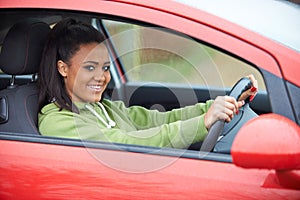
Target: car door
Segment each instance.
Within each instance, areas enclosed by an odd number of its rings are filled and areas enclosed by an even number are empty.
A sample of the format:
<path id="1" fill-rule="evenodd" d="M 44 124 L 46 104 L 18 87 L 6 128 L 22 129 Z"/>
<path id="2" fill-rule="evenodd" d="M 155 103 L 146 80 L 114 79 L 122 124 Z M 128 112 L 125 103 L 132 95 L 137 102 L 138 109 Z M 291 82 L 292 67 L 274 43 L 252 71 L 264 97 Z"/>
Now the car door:
<path id="1" fill-rule="evenodd" d="M 151 197 L 151 199 L 196 199 L 203 198 L 220 199 L 250 199 L 254 198 L 265 199 L 286 199 L 298 199 L 300 190 L 286 189 L 278 184 L 275 173 L 271 170 L 264 169 L 245 169 L 233 165 L 230 156 L 213 153 L 205 154 L 195 151 L 190 151 L 171 149 L 163 149 L 116 144 L 107 144 L 98 142 L 78 141 L 68 139 L 22 136 L 24 137 L 1 134 L 1 150 L 0 177 L 1 181 L 0 190 L 1 199 L 66 199 L 70 198 L 87 199 L 139 199 Z"/>
<path id="2" fill-rule="evenodd" d="M 107 143 L 96 141 L 86 141 L 9 133 L 0 133 L 0 181 L 0 195 L 1 199 L 23 198 L 28 199 L 64 199 L 68 198 L 81 199 L 140 199 L 144 198 L 159 199 L 192 199 L 211 198 L 238 199 L 242 198 L 269 199 L 278 199 L 282 198 L 297 199 L 299 195 L 299 190 L 287 189 L 277 184 L 273 169 L 246 169 L 235 166 L 232 162 L 231 155 L 216 153 L 203 153 L 193 150 L 170 149 Z M 95 1 L 86 2 L 80 6 L 71 1 L 53 2 L 49 6 L 43 5 L 33 6 L 31 2 L 23 7 L 38 7 L 43 9 L 34 10 L 41 15 L 58 13 L 70 16 L 81 16 L 91 15 L 95 24 L 99 23 L 99 30 L 107 28 L 102 20 L 111 20 L 118 23 L 120 21 L 136 25 L 150 24 L 175 37 L 188 38 L 205 45 L 204 52 L 217 50 L 232 57 L 254 69 L 263 66 L 269 69 L 274 69 L 275 74 L 279 73 L 277 64 L 267 53 L 245 42 L 210 27 L 165 11 L 139 5 L 105 1 L 100 3 Z M 192 84 L 188 78 L 182 77 L 181 72 L 172 68 L 172 63 L 165 64 L 161 62 L 156 65 L 156 71 L 164 68 L 172 71 L 171 76 L 179 77 L 184 82 L 165 82 L 152 79 L 139 81 L 129 77 L 137 71 L 125 70 L 124 59 L 118 60 L 117 40 L 112 40 L 112 58 L 114 62 L 112 69 L 113 82 L 110 93 L 111 98 L 124 100 L 128 104 L 141 104 L 153 109 L 168 109 L 189 104 L 214 97 L 217 93 L 227 91 L 231 85 L 209 85 L 197 82 Z M 264 109 L 258 106 L 258 110 L 262 112 L 270 112 L 269 108 Z M 262 87 L 262 96 L 267 96 L 267 90 Z M 159 76 L 160 72 L 152 73 L 150 69 L 151 77 Z M 53 8 L 48 13 L 42 8 Z M 66 8 L 77 12 L 64 12 Z M 265 83 L 266 77 L 262 75 L 263 79 L 261 83 Z M 19 4 L 7 8 L 21 7 Z M 258 70 L 258 74 L 264 74 L 263 70 Z M 218 82 L 224 80 L 218 75 Z M 175 51 L 168 49 L 167 54 Z M 178 4 L 169 4 L 179 8 Z M 175 57 L 176 62 L 182 58 Z M 213 70 L 218 71 L 213 64 Z M 262 97 L 264 103 L 266 97 Z M 165 61 L 165 58 L 159 59 Z"/>

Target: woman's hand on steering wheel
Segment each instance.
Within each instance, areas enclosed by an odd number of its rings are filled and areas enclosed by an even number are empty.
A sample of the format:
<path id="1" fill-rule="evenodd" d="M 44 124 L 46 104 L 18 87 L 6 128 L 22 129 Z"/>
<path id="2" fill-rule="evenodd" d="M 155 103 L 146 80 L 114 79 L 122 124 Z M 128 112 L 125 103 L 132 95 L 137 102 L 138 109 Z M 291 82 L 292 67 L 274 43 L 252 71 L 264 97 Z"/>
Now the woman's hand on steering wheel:
<path id="1" fill-rule="evenodd" d="M 233 97 L 227 96 L 218 96 L 205 115 L 204 119 L 204 123 L 207 129 L 208 129 L 218 120 L 223 120 L 226 122 L 230 122 L 231 120 L 234 116 L 234 114 L 238 114 L 238 112 L 239 108 L 243 106 L 245 103 L 245 99 L 246 101 L 249 97 L 249 101 L 252 101 L 255 96 L 257 92 L 257 81 L 252 74 L 251 74 L 247 76 L 251 81 L 253 86 L 241 94 L 238 101 Z"/>
<path id="2" fill-rule="evenodd" d="M 238 100 L 240 101 L 243 100 L 247 100 L 249 98 L 250 103 L 254 98 L 257 93 L 258 89 L 258 85 L 257 81 L 253 75 L 251 74 L 245 77 L 249 78 L 251 81 L 253 86 L 249 89 L 242 93 Z"/>
<path id="3" fill-rule="evenodd" d="M 238 109 L 244 105 L 244 100 L 236 102 L 235 98 L 228 96 L 218 96 L 215 100 L 214 102 L 208 110 L 206 114 L 205 113 L 204 122 L 207 129 L 209 129 L 210 128 L 212 124 L 218 120 L 223 120 L 227 122 L 230 122 L 234 115 L 234 114 L 238 112 Z"/>

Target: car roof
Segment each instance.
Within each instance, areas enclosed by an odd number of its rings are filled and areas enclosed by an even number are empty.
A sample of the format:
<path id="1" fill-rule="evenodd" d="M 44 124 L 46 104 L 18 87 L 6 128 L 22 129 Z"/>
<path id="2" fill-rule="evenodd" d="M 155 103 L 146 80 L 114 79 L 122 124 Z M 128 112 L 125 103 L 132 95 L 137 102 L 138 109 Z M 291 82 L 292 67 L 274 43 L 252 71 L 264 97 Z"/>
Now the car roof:
<path id="1" fill-rule="evenodd" d="M 224 1 L 216 0 L 174 0 L 176 1 L 212 14 L 222 18 L 265 36 L 282 44 L 299 52 L 300 52 L 300 39 L 299 35 L 300 31 L 300 5 L 285 0 L 242 0 L 228 0 Z"/>

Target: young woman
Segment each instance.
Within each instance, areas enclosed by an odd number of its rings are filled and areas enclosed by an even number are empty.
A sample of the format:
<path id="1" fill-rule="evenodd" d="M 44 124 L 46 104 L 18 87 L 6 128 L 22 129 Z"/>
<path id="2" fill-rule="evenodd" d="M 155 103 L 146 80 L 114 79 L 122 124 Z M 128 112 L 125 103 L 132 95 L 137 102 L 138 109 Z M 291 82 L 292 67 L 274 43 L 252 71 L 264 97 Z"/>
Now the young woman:
<path id="1" fill-rule="evenodd" d="M 105 43 L 105 39 L 94 27 L 72 19 L 65 19 L 58 23 L 53 29 L 48 38 L 42 57 L 39 78 L 40 95 L 39 100 L 39 130 L 42 135 L 92 140 L 163 147 L 186 148 L 193 143 L 204 140 L 211 125 L 217 120 L 222 119 L 229 122 L 238 110 L 244 103 L 243 99 L 256 95 L 257 83 L 253 76 L 249 76 L 253 83 L 254 89 L 245 92 L 239 102 L 230 96 L 217 97 L 214 101 L 210 100 L 205 103 L 199 103 L 195 105 L 166 112 L 160 112 L 137 106 L 127 107 L 120 101 L 112 101 L 101 98 L 111 78 L 109 70 L 110 66 L 109 54 Z"/>

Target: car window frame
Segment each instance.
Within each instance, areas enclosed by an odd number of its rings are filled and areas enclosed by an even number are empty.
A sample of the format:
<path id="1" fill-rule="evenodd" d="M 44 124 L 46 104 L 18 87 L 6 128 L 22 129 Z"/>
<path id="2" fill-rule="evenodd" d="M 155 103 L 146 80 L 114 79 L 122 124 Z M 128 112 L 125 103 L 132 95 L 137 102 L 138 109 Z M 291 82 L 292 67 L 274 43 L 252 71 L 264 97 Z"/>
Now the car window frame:
<path id="1" fill-rule="evenodd" d="M 36 143 L 53 145 L 72 146 L 70 147 L 91 148 L 104 149 L 116 151 L 125 151 L 146 154 L 150 154 L 164 156 L 171 156 L 176 157 L 193 159 L 200 160 L 207 160 L 219 162 L 223 162 L 232 163 L 231 155 L 227 155 L 216 153 L 205 153 L 205 155 L 199 155 L 199 151 L 190 150 L 184 149 L 166 148 L 162 148 L 143 146 L 138 145 L 110 143 L 98 141 L 91 141 L 76 139 L 44 136 L 42 135 L 6 132 L 0 132 L 0 140 L 13 141 L 23 142 L 30 143 Z M 44 13 L 41 15 L 53 15 L 57 17 L 59 15 L 82 16 L 86 18 L 95 18 L 112 17 L 106 15 L 100 14 L 96 14 L 88 12 L 81 12 L 81 13 L 65 10 L 61 10 L 43 10 Z M 35 15 L 39 16 L 40 9 L 30 9 L 24 13 L 28 16 Z M 17 8 L 16 11 L 10 10 L 6 12 L 10 13 L 18 13 Z M 160 151 L 154 151 L 152 150 L 159 150 Z M 115 84 L 114 82 L 111 87 Z"/>
<path id="2" fill-rule="evenodd" d="M 1 139 L 8 140 L 13 140 L 23 142 L 29 142 L 42 143 L 46 142 L 50 144 L 61 145 L 68 145 L 75 146 L 77 145 L 81 146 L 82 148 L 84 145 L 79 145 L 81 143 L 79 139 L 79 141 L 74 141 L 71 139 L 52 138 L 44 137 L 46 136 L 25 135 L 14 133 L 0 133 Z M 219 153 L 208 153 L 214 155 L 212 156 L 207 160 L 219 161 L 223 159 L 225 159 L 223 161 L 227 162 L 231 162 L 231 156 L 229 155 L 220 154 L 220 156 L 214 156 L 218 154 Z M 81 13 L 84 15 L 90 16 L 88 17 L 94 16 L 97 18 L 103 17 L 107 17 L 111 18 L 112 16 L 110 15 L 94 14 L 83 12 Z M 66 13 L 64 12 L 70 13 L 75 15 L 77 12 L 73 12 L 61 10 L 52 10 L 48 12 L 51 13 Z M 196 159 L 198 158 L 197 156 L 199 152 L 191 150 L 190 155 L 192 155 L 188 158 L 192 158 Z M 103 146 L 97 146 L 97 148 L 107 148 L 107 144 Z M 132 151 L 136 151 L 135 147 L 132 145 L 128 145 L 133 147 L 134 148 L 129 150 Z M 146 153 L 149 151 L 142 151 L 138 153 Z M 166 149 L 166 153 L 170 151 Z M 189 152 L 190 150 L 184 150 L 185 151 Z M 118 19 L 123 17 L 117 17 Z M 93 143 L 95 142 L 91 142 L 91 144 Z M 165 154 L 169 156 L 171 155 Z M 218 159 L 214 158 L 218 157 Z M 78 13 L 77 13 L 77 14 L 82 15 Z M 163 152 L 164 150 L 160 151 Z M 37 11 L 39 10 L 38 8 Z M 129 19 L 132 20 L 134 19 Z M 145 147 L 141 148 L 142 149 Z"/>

